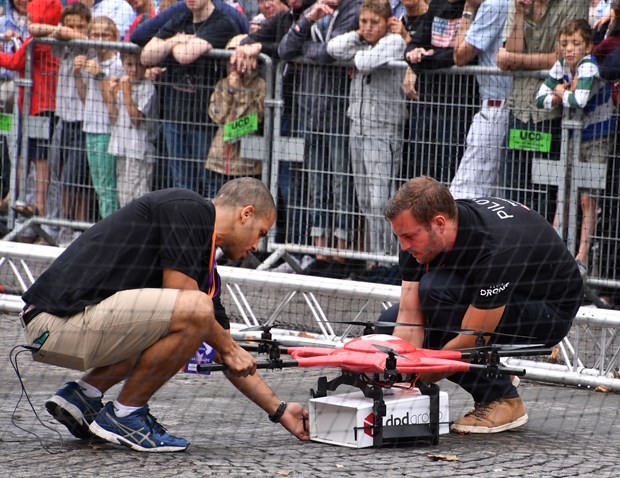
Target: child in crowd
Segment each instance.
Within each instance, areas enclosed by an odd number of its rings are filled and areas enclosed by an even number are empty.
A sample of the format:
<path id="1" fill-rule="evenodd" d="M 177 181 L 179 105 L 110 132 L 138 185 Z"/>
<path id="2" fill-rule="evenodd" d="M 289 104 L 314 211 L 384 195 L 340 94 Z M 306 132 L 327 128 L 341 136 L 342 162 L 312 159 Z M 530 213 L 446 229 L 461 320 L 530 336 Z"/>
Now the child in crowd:
<path id="1" fill-rule="evenodd" d="M 258 123 L 262 123 L 266 90 L 265 81 L 259 77 L 257 70 L 253 70 L 242 73 L 234 65 L 229 63 L 228 68 L 228 76 L 218 81 L 210 98 L 209 115 L 212 120 L 219 125 L 210 148 L 206 164 L 207 174 L 205 193 L 207 197 L 212 198 L 223 183 L 236 177 L 249 176 L 261 179 L 262 164 L 259 160 L 243 158 L 240 153 L 240 137 L 225 141 L 224 134 L 225 124 L 252 114 L 257 114 Z M 228 42 L 226 48 L 230 50 L 235 49 L 247 35 L 237 35 Z"/>
<path id="2" fill-rule="evenodd" d="M 358 203 L 361 211 L 366 217 L 367 251 L 376 254 L 395 254 L 396 244 L 389 226 L 383 216 L 386 203 L 395 190 L 394 179 L 398 176 L 402 154 L 401 138 L 406 109 L 405 99 L 401 92 L 402 70 L 389 68 L 385 65 L 390 61 L 402 59 L 406 45 L 401 35 L 389 32 L 391 9 L 389 0 L 364 0 L 361 6 L 358 30 L 346 33 L 330 40 L 327 46 L 327 52 L 336 59 L 353 60 L 356 68 L 351 87 L 348 116 L 351 120 L 350 135 L 350 155 Z M 376 263 L 371 261 L 368 268 L 376 267 Z"/>
<path id="3" fill-rule="evenodd" d="M 88 167 L 85 150 L 85 140 L 82 123 L 84 108 L 76 89 L 73 67 L 75 58 L 81 50 L 74 46 L 56 46 L 53 53 L 61 58 L 56 95 L 56 121 L 48 160 L 50 173 L 50 181 L 46 205 L 46 217 L 54 219 L 62 218 L 86 222 L 92 220 L 88 215 L 87 189 L 91 187 Z M 90 9 L 82 3 L 74 2 L 64 7 L 61 14 L 61 23 L 57 27 L 43 24 L 30 24 L 30 31 L 36 36 L 51 36 L 60 40 L 83 40 L 87 38 L 88 27 L 91 17 Z M 62 228 L 58 236 L 58 242 L 64 244 L 71 242 L 75 233 L 70 229 Z M 46 232 L 53 238 L 58 234 L 57 228 L 44 225 Z"/>
<path id="4" fill-rule="evenodd" d="M 539 108 L 551 109 L 559 105 L 578 111 L 583 112 L 583 130 L 581 136 L 581 161 L 591 163 L 606 163 L 609 150 L 609 136 L 614 130 L 612 116 L 613 108 L 611 85 L 601 80 L 597 61 L 591 53 L 593 46 L 593 31 L 586 20 L 570 20 L 559 31 L 560 58 L 553 66 L 538 92 L 536 103 Z M 583 190 L 580 195 L 582 218 L 579 247 L 575 258 L 583 276 L 587 273 L 589 251 L 596 222 L 596 200 L 591 195 L 592 191 Z M 569 169 L 567 179 L 571 177 L 572 152 L 569 147 L 568 162 Z M 558 222 L 557 212 L 554 223 Z"/>
<path id="5" fill-rule="evenodd" d="M 151 81 L 145 78 L 145 67 L 140 64 L 140 52 L 125 52 L 120 55 L 125 73 L 120 79 L 113 78 L 110 82 L 111 95 L 115 100 L 112 116 L 114 124 L 107 153 L 116 156 L 116 168 L 118 197 L 121 208 L 134 199 L 151 191 L 158 130 L 158 102 L 154 85 Z"/>
<path id="6" fill-rule="evenodd" d="M 47 159 L 48 148 L 53 126 L 57 77 L 59 63 L 57 58 L 52 54 L 52 47 L 38 42 L 33 49 L 33 66 L 32 77 L 33 81 L 29 112 L 23 112 L 23 92 L 20 88 L 19 102 L 22 118 L 29 116 L 28 123 L 28 153 L 29 165 L 36 166 L 36 193 L 35 204 L 16 206 L 16 211 L 28 216 L 45 213 L 45 203 L 49 178 Z M 62 5 L 60 0 L 34 0 L 26 5 L 29 22 L 37 24 L 58 25 L 61 15 Z M 26 67 L 27 48 L 33 37 L 29 36 L 14 54 L 0 53 L 0 67 L 21 72 L 20 76 L 24 75 Z"/>
<path id="7" fill-rule="evenodd" d="M 96 48 L 96 57 L 90 59 L 85 55 L 80 55 L 75 58 L 74 69 L 76 76 L 76 88 L 84 104 L 85 112 L 83 128 L 86 135 L 86 147 L 92 182 L 98 198 L 100 217 L 106 217 L 118 209 L 118 202 L 116 186 L 116 157 L 108 153 L 111 130 L 110 112 L 114 110 L 114 99 L 109 87 L 111 77 L 121 77 L 123 72 L 119 54 L 114 49 Z M 114 22 L 108 17 L 100 16 L 93 18 L 89 26 L 88 33 L 89 39 L 110 42 L 119 41 L 119 32 Z"/>

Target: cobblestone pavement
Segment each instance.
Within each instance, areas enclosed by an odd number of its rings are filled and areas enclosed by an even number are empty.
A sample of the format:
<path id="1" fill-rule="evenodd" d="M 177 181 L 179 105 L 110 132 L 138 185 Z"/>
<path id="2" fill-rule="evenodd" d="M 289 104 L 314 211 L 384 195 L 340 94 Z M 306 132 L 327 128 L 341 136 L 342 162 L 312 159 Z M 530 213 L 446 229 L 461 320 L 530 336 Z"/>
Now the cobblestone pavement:
<path id="1" fill-rule="evenodd" d="M 32 362 L 28 352 L 19 356 L 18 363 L 27 391 L 42 422 L 60 433 L 50 431 L 37 421 L 25 400 L 15 409 L 22 390 L 8 359 L 10 348 L 23 342 L 19 323 L 15 317 L 0 315 L 0 476 L 21 477 L 135 477 L 202 477 L 206 476 L 257 477 L 363 476 L 371 473 L 382 476 L 464 477 L 620 477 L 620 395 L 580 389 L 522 382 L 520 392 L 528 408 L 530 422 L 520 430 L 487 436 L 442 435 L 438 446 L 411 445 L 378 449 L 353 449 L 312 442 L 299 442 L 278 425 L 271 424 L 264 413 L 244 398 L 219 374 L 208 377 L 187 374 L 175 376 L 151 401 L 151 412 L 174 434 L 188 438 L 192 443 L 186 452 L 175 454 L 144 454 L 111 445 L 76 440 L 48 416 L 43 407 L 45 400 L 65 381 L 79 377 L 75 372 Z M 307 401 L 319 375 L 335 376 L 335 371 L 288 369 L 266 373 L 265 378 L 284 400 Z M 468 395 L 448 382 L 440 382 L 441 388 L 450 395 L 450 418 L 456 418 L 472 407 Z M 458 461 L 432 461 L 429 455 L 456 455 Z M 33 434 L 17 429 L 13 421 Z M 113 398 L 117 390 L 112 389 L 108 395 Z"/>

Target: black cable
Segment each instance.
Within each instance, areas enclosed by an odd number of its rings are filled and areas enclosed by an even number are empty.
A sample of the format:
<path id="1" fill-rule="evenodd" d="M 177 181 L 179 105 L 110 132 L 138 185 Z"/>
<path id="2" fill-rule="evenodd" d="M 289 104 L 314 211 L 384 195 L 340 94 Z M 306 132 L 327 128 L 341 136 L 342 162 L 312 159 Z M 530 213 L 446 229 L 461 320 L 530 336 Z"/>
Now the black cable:
<path id="1" fill-rule="evenodd" d="M 25 346 L 19 345 L 14 347 L 10 352 L 9 359 L 19 381 L 21 388 L 21 393 L 13 411 L 11 417 L 11 421 L 14 426 L 26 433 L 35 436 L 43 449 L 50 454 L 56 454 L 64 452 L 64 445 L 62 435 L 59 431 L 45 424 L 38 415 L 27 392 L 18 366 L 17 359 L 20 354 L 31 351 Z M 60 440 L 60 446 L 58 450 L 54 450 L 43 443 L 41 437 L 34 432 L 26 429 L 16 423 L 16 413 L 23 397 L 25 397 L 37 420 L 43 427 L 52 431 L 58 435 Z M 19 348 L 24 350 L 15 351 Z"/>

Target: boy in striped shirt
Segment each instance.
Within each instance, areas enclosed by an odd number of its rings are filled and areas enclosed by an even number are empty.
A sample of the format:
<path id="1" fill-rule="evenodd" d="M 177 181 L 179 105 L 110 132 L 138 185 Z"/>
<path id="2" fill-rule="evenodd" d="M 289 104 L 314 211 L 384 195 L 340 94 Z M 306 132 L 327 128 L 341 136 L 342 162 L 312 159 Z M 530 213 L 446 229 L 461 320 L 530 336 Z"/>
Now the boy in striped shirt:
<path id="1" fill-rule="evenodd" d="M 560 57 L 550 70 L 548 75 L 537 94 L 536 105 L 540 108 L 551 109 L 559 105 L 577 112 L 582 112 L 583 128 L 581 138 L 581 161 L 591 163 L 606 163 L 610 144 L 609 137 L 615 128 L 613 121 L 613 104 L 611 94 L 611 85 L 604 82 L 600 77 L 597 61 L 591 53 L 593 46 L 593 32 L 587 20 L 569 20 L 559 31 Z M 582 216 L 579 247 L 575 257 L 583 276 L 587 273 L 589 251 L 596 223 L 596 199 L 592 197 L 593 190 L 582 190 L 580 197 Z M 567 182 L 571 177 L 572 140 L 569 145 Z M 557 213 L 553 224 L 557 226 L 558 218 Z M 566 189 L 570 192 L 569 181 Z"/>

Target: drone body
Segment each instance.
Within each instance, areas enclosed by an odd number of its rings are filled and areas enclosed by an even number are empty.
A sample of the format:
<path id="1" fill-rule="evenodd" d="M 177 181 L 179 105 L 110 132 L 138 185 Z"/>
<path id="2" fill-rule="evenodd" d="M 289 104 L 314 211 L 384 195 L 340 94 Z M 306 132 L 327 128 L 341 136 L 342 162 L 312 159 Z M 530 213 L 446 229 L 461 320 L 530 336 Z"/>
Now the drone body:
<path id="1" fill-rule="evenodd" d="M 391 335 L 372 334 L 356 338 L 346 343 L 342 348 L 334 349 L 329 349 L 318 347 L 289 347 L 288 352 L 298 363 L 299 367 L 316 367 L 339 368 L 345 371 L 370 374 L 383 373 L 386 369 L 386 355 L 395 357 L 395 372 L 406 374 L 417 374 L 427 372 L 469 372 L 472 364 L 462 361 L 463 355 L 460 351 L 419 349 L 402 339 Z"/>

